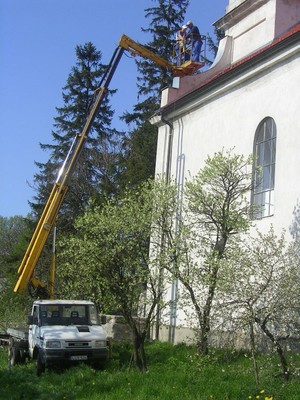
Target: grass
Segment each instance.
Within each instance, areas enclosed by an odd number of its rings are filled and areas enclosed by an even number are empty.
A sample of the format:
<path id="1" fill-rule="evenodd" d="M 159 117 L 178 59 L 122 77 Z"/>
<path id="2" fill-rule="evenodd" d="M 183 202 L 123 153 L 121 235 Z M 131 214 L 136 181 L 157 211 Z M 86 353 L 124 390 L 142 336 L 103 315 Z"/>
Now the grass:
<path id="1" fill-rule="evenodd" d="M 120 399 L 149 400 L 205 400 L 246 400 L 251 399 L 300 400 L 300 377 L 295 374 L 287 384 L 283 379 L 277 365 L 277 357 L 263 356 L 259 357 L 260 377 L 261 382 L 260 386 L 256 388 L 252 366 L 252 362 L 246 353 L 227 351 L 217 351 L 205 357 L 196 355 L 194 348 L 182 345 L 172 346 L 167 343 L 150 343 L 146 349 L 149 360 L 149 372 L 142 374 L 133 368 L 129 368 L 130 350 L 129 346 L 114 346 L 112 359 L 106 369 L 102 371 L 96 371 L 86 365 L 82 365 L 59 372 L 48 371 L 39 379 L 35 374 L 35 366 L 31 361 L 24 365 L 16 366 L 9 370 L 7 366 L 7 349 L 0 349 L 0 399 L 13 400 L 106 400 Z M 300 355 L 293 355 L 291 361 L 294 367 L 300 369 Z"/>

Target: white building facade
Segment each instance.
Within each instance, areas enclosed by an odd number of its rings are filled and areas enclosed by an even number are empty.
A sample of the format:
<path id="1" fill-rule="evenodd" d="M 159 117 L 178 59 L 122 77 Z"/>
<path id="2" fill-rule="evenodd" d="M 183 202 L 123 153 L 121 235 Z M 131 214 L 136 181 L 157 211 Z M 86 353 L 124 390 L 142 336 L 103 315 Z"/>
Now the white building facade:
<path id="1" fill-rule="evenodd" d="M 220 42 L 217 56 L 211 68 L 204 72 L 174 80 L 174 85 L 162 93 L 161 108 L 152 121 L 159 127 L 156 168 L 156 174 L 174 177 L 177 183 L 182 185 L 189 174 L 194 175 L 202 168 L 207 157 L 223 149 L 227 150 L 234 149 L 234 153 L 246 155 L 255 154 L 263 172 L 263 182 L 250 197 L 254 203 L 262 206 L 262 210 L 256 222 L 257 227 L 262 231 L 268 231 L 271 223 L 279 233 L 284 227 L 291 236 L 298 234 L 298 219 L 300 215 L 300 72 L 300 0 L 229 0 L 225 15 L 215 23 L 216 27 L 225 31 L 225 38 Z M 172 326 L 182 324 L 179 310 Z M 173 335 L 174 342 L 180 341 L 180 336 Z M 168 333 L 162 334 L 162 339 L 167 339 Z"/>

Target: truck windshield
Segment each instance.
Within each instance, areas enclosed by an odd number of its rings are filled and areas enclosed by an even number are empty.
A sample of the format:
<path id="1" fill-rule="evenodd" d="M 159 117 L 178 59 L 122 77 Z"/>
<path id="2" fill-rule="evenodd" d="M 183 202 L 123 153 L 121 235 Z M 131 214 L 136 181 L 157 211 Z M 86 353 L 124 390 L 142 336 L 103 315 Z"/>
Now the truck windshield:
<path id="1" fill-rule="evenodd" d="M 98 325 L 99 323 L 98 316 L 94 305 L 70 304 L 48 304 L 40 306 L 40 317 L 41 325 Z"/>

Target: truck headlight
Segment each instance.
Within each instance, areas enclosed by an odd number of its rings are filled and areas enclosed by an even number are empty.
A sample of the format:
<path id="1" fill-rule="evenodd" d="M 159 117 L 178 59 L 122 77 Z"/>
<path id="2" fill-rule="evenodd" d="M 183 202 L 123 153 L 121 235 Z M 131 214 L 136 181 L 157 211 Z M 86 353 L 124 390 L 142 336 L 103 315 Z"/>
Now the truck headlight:
<path id="1" fill-rule="evenodd" d="M 61 342 L 58 340 L 47 340 L 46 343 L 46 348 L 52 349 L 56 349 L 61 348 Z"/>
<path id="2" fill-rule="evenodd" d="M 95 347 L 99 348 L 104 347 L 106 347 L 106 341 L 104 340 L 96 340 L 95 343 Z"/>

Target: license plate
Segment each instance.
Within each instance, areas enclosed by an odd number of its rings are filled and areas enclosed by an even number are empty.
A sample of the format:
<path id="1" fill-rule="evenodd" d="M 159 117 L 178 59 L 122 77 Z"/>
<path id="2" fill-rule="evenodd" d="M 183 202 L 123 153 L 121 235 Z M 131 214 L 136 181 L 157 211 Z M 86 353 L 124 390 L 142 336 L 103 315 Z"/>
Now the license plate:
<path id="1" fill-rule="evenodd" d="M 71 355 L 70 360 L 77 361 L 83 360 L 87 360 L 87 355 L 74 355 L 76 356 L 72 356 Z"/>

